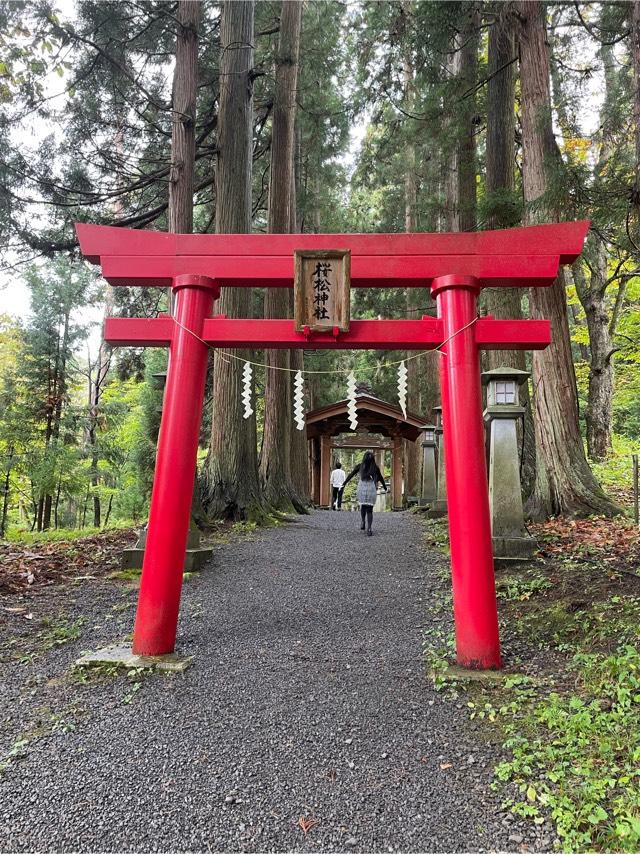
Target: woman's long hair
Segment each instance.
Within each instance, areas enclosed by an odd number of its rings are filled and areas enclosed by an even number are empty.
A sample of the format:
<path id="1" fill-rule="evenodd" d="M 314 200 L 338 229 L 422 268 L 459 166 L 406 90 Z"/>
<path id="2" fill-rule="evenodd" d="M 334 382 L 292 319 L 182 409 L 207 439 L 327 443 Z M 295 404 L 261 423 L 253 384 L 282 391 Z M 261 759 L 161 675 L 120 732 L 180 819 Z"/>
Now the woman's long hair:
<path id="1" fill-rule="evenodd" d="M 372 451 L 365 451 L 360 468 L 360 479 L 362 480 L 375 479 L 376 469 L 377 468 L 374 455 Z"/>

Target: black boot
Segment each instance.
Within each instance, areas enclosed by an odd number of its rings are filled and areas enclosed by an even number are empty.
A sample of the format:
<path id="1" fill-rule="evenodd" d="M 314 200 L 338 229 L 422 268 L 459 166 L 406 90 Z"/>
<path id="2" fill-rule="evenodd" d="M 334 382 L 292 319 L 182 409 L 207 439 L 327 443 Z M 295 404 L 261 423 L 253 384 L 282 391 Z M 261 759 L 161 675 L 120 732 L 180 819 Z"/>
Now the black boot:
<path id="1" fill-rule="evenodd" d="M 370 527 L 367 531 L 367 534 L 368 536 L 372 536 L 372 531 Z"/>

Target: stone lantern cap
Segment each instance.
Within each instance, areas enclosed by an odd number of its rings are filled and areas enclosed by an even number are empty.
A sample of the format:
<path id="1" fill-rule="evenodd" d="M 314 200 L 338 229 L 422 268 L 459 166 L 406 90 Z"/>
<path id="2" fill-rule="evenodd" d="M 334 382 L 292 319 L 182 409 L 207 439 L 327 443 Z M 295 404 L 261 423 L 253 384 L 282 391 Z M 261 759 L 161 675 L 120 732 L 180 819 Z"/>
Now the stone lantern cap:
<path id="1" fill-rule="evenodd" d="M 491 382 L 501 380 L 514 381 L 521 385 L 531 376 L 530 372 L 505 366 L 492 369 L 481 374 L 483 384 L 486 385 Z"/>
<path id="2" fill-rule="evenodd" d="M 164 389 L 165 385 L 166 385 L 167 373 L 166 371 L 162 372 L 152 373 L 152 378 L 155 389 Z"/>
<path id="3" fill-rule="evenodd" d="M 432 410 L 435 416 L 436 422 L 435 428 L 437 432 L 442 430 L 442 406 L 433 406 Z"/>
<path id="4" fill-rule="evenodd" d="M 423 426 L 423 439 L 422 446 L 435 446 L 436 442 L 436 426 L 432 424 L 428 424 Z"/>
<path id="5" fill-rule="evenodd" d="M 485 412 L 485 417 L 512 417 L 523 413 L 524 409 L 520 406 L 518 388 L 526 382 L 531 373 L 516 368 L 500 367 L 482 373 L 482 383 L 487 386 L 487 408 Z"/>

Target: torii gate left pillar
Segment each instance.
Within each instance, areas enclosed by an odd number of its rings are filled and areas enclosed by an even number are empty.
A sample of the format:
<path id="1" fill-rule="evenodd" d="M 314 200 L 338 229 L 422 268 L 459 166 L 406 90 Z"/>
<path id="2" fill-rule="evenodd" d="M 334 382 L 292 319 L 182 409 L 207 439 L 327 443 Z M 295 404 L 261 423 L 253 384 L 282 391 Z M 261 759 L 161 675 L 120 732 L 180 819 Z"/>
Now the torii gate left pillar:
<path id="1" fill-rule="evenodd" d="M 219 296 L 219 288 L 211 278 L 194 275 L 180 275 L 173 281 L 175 328 L 170 344 L 167 378 L 157 450 L 156 463 L 133 644 L 133 653 L 155 655 L 174 650 L 182 582 L 182 569 L 188 534 L 208 357 L 208 346 L 200 340 L 205 319 L 210 316 L 214 302 Z"/>

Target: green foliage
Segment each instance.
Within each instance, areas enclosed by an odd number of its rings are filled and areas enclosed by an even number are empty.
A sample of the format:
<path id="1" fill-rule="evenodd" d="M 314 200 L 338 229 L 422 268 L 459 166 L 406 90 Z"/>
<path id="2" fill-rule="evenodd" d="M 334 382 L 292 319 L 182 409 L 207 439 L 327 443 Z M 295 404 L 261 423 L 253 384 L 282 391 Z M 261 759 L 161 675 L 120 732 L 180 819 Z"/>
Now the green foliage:
<path id="1" fill-rule="evenodd" d="M 612 438 L 612 451 L 604 461 L 592 464 L 593 471 L 605 490 L 614 495 L 622 493 L 628 498 L 632 488 L 632 464 L 631 455 L 640 452 L 640 436 L 636 436 L 632 439 L 623 434 L 613 433 Z"/>
<path id="2" fill-rule="evenodd" d="M 162 405 L 163 393 L 162 389 L 154 379 L 153 374 L 166 372 L 167 360 L 167 355 L 165 351 L 153 350 L 146 353 L 145 370 L 145 379 L 139 390 L 137 423 L 131 425 L 134 432 L 131 436 L 133 440 L 131 449 L 138 479 L 138 489 L 147 500 L 150 495 L 155 463 L 155 451 L 160 422 L 160 413 Z"/>
<path id="3" fill-rule="evenodd" d="M 496 583 L 496 593 L 498 599 L 525 601 L 541 592 L 551 588 L 551 582 L 547 579 L 543 577 L 535 577 L 531 578 L 515 576 L 510 578 L 501 579 L 500 583 Z"/>
<path id="4" fill-rule="evenodd" d="M 640 655 L 635 646 L 623 646 L 612 655 L 579 654 L 573 659 L 581 684 L 578 694 L 562 695 L 554 692 L 531 702 L 531 696 L 519 696 L 508 710 L 510 719 L 504 724 L 508 737 L 506 745 L 513 757 L 496 768 L 497 779 L 515 783 L 520 794 L 506 801 L 516 813 L 542 821 L 547 813 L 553 818 L 566 852 L 594 849 L 636 851 L 640 843 Z"/>

